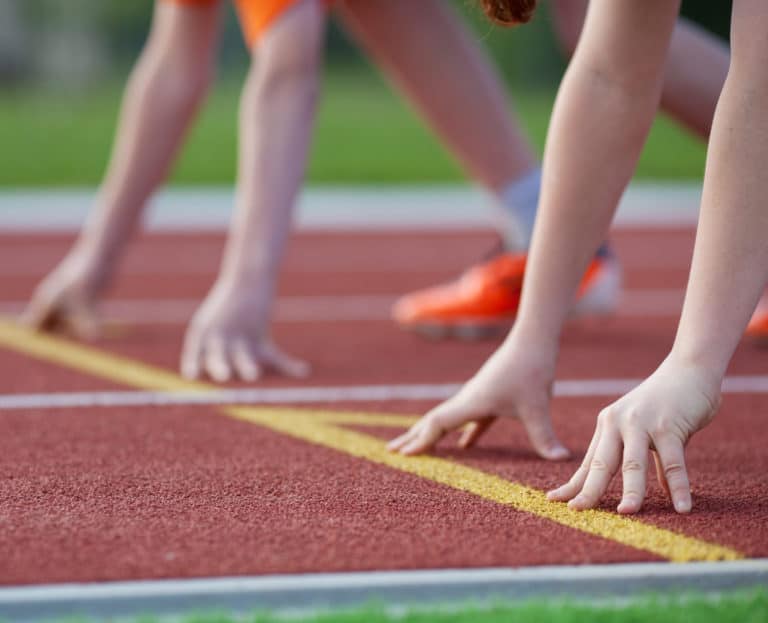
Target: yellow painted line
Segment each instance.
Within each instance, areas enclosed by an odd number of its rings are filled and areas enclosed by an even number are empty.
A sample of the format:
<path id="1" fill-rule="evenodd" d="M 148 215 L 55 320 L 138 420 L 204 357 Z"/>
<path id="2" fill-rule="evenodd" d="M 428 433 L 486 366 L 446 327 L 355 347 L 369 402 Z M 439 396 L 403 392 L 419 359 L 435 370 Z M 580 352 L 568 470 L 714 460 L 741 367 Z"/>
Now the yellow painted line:
<path id="1" fill-rule="evenodd" d="M 675 562 L 710 560 L 735 560 L 745 557 L 738 551 L 644 523 L 628 517 L 602 511 L 574 512 L 563 504 L 548 502 L 543 492 L 463 465 L 435 457 L 406 457 L 388 452 L 384 443 L 370 436 L 344 429 L 330 422 L 347 424 L 362 423 L 363 415 L 353 417 L 333 412 L 286 408 L 248 407 L 226 407 L 219 410 L 231 417 L 257 424 L 286 435 L 415 475 L 552 521 L 577 530 L 652 553 Z M 213 390 L 215 386 L 205 383 L 187 381 L 166 370 L 71 342 L 62 338 L 33 332 L 0 318 L 0 345 L 40 359 L 137 388 L 172 391 Z M 383 415 L 380 422 L 401 422 L 400 418 Z"/>
<path id="2" fill-rule="evenodd" d="M 144 389 L 172 391 L 209 391 L 217 389 L 214 385 L 200 382 L 188 381 L 177 375 L 164 369 L 107 353 L 95 348 L 73 342 L 64 338 L 30 330 L 6 319 L 0 319 L 0 345 L 24 354 L 71 369 L 77 370 L 96 377 L 113 381 L 129 386 Z"/>
<path id="3" fill-rule="evenodd" d="M 281 413 L 265 408 L 241 407 L 228 407 L 223 410 L 233 416 L 303 440 L 421 477 L 552 521 L 571 528 L 652 553 L 675 562 L 730 560 L 742 559 L 743 555 L 736 550 L 710 543 L 613 513 L 602 511 L 571 511 L 566 504 L 549 502 L 543 492 L 461 464 L 431 456 L 407 457 L 387 451 L 385 443 L 367 435 L 324 424 L 309 416 L 287 419 Z"/>

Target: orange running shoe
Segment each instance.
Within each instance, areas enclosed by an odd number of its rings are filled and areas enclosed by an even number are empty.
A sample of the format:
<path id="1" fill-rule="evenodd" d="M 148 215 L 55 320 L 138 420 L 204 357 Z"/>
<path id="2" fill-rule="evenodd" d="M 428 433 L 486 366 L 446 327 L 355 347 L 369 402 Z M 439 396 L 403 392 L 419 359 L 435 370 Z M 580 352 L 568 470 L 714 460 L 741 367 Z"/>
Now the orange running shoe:
<path id="1" fill-rule="evenodd" d="M 497 334 L 511 325 L 515 318 L 520 300 L 527 256 L 523 254 L 504 253 L 487 262 L 470 268 L 455 281 L 405 295 L 396 302 L 392 311 L 394 320 L 403 328 L 434 339 L 453 337 L 464 339 L 477 339 Z M 605 245 L 589 266 L 579 288 L 578 297 L 573 311 L 575 315 L 608 314 L 616 310 L 621 287 L 621 266 Z"/>
<path id="2" fill-rule="evenodd" d="M 768 291 L 763 294 L 759 302 L 755 311 L 746 329 L 746 333 L 747 337 L 751 338 L 764 343 L 768 343 Z"/>

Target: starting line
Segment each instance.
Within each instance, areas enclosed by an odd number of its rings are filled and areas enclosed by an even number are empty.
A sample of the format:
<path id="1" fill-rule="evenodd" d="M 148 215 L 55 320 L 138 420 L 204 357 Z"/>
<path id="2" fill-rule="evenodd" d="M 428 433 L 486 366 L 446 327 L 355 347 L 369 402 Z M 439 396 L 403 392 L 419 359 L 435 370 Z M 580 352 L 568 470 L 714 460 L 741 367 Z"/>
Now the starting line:
<path id="1" fill-rule="evenodd" d="M 647 594 L 674 596 L 681 591 L 723 591 L 768 585 L 768 558 L 747 561 L 675 565 L 652 563 L 554 567 L 502 568 L 281 575 L 254 577 L 235 577 L 50 585 L 0 588 L 0 618 L 17 621 L 59 620 L 70 617 L 134 617 L 150 612 L 156 617 L 225 610 L 244 614 L 266 609 L 288 613 L 331 608 L 348 608 L 374 602 L 415 606 L 438 602 L 443 606 L 474 600 L 520 600 L 533 598 L 583 600 L 622 598 Z"/>
<path id="2" fill-rule="evenodd" d="M 430 401 L 447 399 L 460 389 L 460 384 L 449 383 L 445 384 L 410 384 L 321 387 L 264 388 L 176 391 L 114 391 L 13 394 L 0 394 L 0 410 L 24 410 L 114 407 L 156 407 L 182 405 L 252 405 L 265 404 L 280 405 L 321 403 L 411 401 Z M 624 379 L 564 380 L 555 382 L 553 394 L 557 397 L 609 397 L 622 395 L 637 386 L 643 379 Z M 768 394 L 768 376 L 730 376 L 723 382 L 723 394 Z"/>

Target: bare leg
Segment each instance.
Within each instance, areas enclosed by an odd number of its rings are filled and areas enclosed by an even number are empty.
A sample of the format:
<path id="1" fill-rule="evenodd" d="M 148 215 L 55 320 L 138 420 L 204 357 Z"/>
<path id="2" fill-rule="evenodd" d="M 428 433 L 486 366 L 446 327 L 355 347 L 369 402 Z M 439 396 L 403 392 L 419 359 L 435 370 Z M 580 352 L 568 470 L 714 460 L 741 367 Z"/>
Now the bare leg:
<path id="1" fill-rule="evenodd" d="M 388 76 L 413 103 L 474 179 L 497 191 L 538 165 L 537 158 L 523 131 L 509 112 L 507 98 L 490 62 L 450 8 L 442 0 L 388 0 L 384 1 L 346 0 L 339 5 L 345 23 Z"/>

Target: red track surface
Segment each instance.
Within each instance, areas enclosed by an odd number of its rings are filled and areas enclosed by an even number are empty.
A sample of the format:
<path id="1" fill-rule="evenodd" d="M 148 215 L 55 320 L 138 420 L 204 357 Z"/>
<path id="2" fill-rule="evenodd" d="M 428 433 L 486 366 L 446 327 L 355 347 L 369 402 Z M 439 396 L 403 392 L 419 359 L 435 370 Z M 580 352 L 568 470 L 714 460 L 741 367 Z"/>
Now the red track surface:
<path id="1" fill-rule="evenodd" d="M 425 480 L 219 415 L 210 407 L 0 411 L 0 584 L 290 572 L 574 563 L 651 560 L 654 556 Z M 674 515 L 655 486 L 640 520 L 739 550 L 747 556 L 768 557 L 768 429 L 765 425 L 768 395 L 727 395 L 719 419 L 692 442 L 688 455 L 695 488 L 695 512 L 687 518 Z M 291 247 L 281 288 L 282 297 L 393 295 L 450 277 L 485 252 L 491 239 L 485 234 L 382 234 L 299 234 Z M 385 320 L 278 322 L 275 335 L 286 348 L 314 362 L 313 386 L 461 381 L 467 378 L 493 349 L 494 343 L 427 342 L 398 330 Z M 672 342 L 675 318 L 668 316 L 624 317 L 568 328 L 558 378 L 637 378 L 652 370 Z M 199 298 L 205 294 L 217 267 L 222 238 L 211 235 L 157 235 L 141 239 L 133 248 L 111 296 L 118 300 Z M 617 247 L 627 269 L 628 290 L 683 289 L 692 242 L 691 231 L 646 231 L 617 234 Z M 445 446 L 440 455 L 540 489 L 564 480 L 578 463 L 547 465 L 533 458 L 514 423 L 503 423 L 475 450 L 460 453 Z M 27 299 L 36 281 L 58 260 L 71 240 L 64 235 L 0 236 L 0 303 Z M 0 394 L 115 389 L 118 385 L 2 350 L 0 354 Z M 96 346 L 164 367 L 175 367 L 183 326 L 141 324 Z M 598 410 L 609 398 L 559 398 L 553 411 L 563 438 L 579 453 L 586 448 Z M 768 353 L 744 344 L 735 358 L 730 374 L 765 374 Z M 424 403 L 322 405 L 336 409 L 413 414 L 432 406 Z M 285 379 L 269 379 L 264 386 L 295 386 Z M 366 428 L 364 432 L 389 437 L 394 431 Z M 607 510 L 617 504 L 616 492 L 604 503 Z"/>

